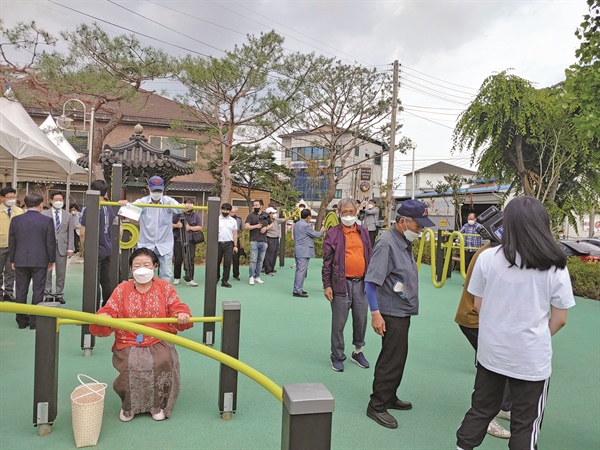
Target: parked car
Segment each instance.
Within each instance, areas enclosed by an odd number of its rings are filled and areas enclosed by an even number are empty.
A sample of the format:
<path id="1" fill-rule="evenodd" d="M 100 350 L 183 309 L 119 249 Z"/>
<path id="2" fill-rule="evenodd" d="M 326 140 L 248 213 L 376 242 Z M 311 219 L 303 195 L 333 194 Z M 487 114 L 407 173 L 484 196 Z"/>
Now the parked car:
<path id="1" fill-rule="evenodd" d="M 584 238 L 586 239 L 581 239 L 577 241 L 580 242 L 589 243 L 596 246 L 600 248 L 600 238 Z"/>
<path id="2" fill-rule="evenodd" d="M 578 241 L 574 240 L 560 240 L 559 245 L 566 256 L 575 256 L 579 257 L 583 261 L 600 261 L 600 246 L 597 246 L 592 243 L 586 242 L 582 240 Z"/>

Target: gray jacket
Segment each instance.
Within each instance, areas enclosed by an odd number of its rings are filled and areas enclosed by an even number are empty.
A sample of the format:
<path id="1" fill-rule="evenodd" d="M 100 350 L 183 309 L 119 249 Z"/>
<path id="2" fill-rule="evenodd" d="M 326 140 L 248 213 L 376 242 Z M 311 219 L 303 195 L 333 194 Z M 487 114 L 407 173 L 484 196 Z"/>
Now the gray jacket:
<path id="1" fill-rule="evenodd" d="M 362 225 L 370 231 L 376 231 L 377 227 L 377 224 L 379 216 L 379 208 L 375 206 L 371 209 L 365 208 L 364 211 L 364 216 L 362 221 Z"/>
<path id="2" fill-rule="evenodd" d="M 315 238 L 319 238 L 323 236 L 323 231 L 316 232 L 309 223 L 301 219 L 294 226 L 294 238 L 295 242 L 294 253 L 294 257 L 299 258 L 315 258 L 314 241 Z"/>
<path id="3" fill-rule="evenodd" d="M 63 256 L 67 256 L 67 251 L 75 251 L 74 246 L 74 228 L 75 228 L 73 215 L 61 208 L 60 213 L 61 221 L 59 231 L 55 230 L 56 242 L 56 250 L 58 255 Z M 55 222 L 55 208 L 51 208 L 43 211 L 42 214 L 51 218 L 54 224 Z"/>

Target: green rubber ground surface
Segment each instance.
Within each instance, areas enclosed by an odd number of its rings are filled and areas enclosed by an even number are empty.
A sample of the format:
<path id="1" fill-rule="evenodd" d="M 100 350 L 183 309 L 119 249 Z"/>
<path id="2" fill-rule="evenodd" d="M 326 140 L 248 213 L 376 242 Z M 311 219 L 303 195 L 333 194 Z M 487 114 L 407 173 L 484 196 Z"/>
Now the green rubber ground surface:
<path id="1" fill-rule="evenodd" d="M 423 265 L 420 282 L 421 314 L 412 319 L 408 362 L 399 394 L 400 398 L 414 403 L 412 411 L 392 411 L 400 424 L 397 430 L 385 429 L 366 417 L 365 412 L 371 389 L 373 369 L 362 369 L 348 360 L 344 373 L 336 373 L 330 369 L 330 308 L 322 293 L 320 278 L 320 260 L 311 260 L 305 287 L 309 294 L 307 299 L 292 297 L 293 271 L 290 259 L 275 277 L 264 277 L 265 285 L 248 286 L 246 276 L 239 282 L 232 280 L 233 289 L 218 288 L 218 311 L 222 300 L 236 300 L 242 303 L 240 359 L 280 384 L 322 381 L 335 397 L 332 439 L 333 449 L 455 449 L 455 431 L 468 407 L 475 374 L 473 351 L 453 320 L 464 280 L 456 275 L 439 291 L 431 285 L 429 267 Z M 0 314 L 0 449 L 75 449 L 71 420 L 70 394 L 77 384 L 77 373 L 84 373 L 109 384 L 98 449 L 280 449 L 282 406 L 270 393 L 244 376 L 239 377 L 238 409 L 232 421 L 221 420 L 217 407 L 218 362 L 184 349 L 180 349 L 182 392 L 170 419 L 155 423 L 149 415 L 137 416 L 130 423 L 121 423 L 118 418 L 120 400 L 111 388 L 116 372 L 111 363 L 112 337 L 97 339 L 93 357 L 83 357 L 79 347 L 80 329 L 75 326 L 62 326 L 60 337 L 58 415 L 51 434 L 41 438 L 32 424 L 34 331 L 17 329 L 13 314 Z M 577 306 L 570 311 L 566 327 L 554 337 L 554 369 L 539 445 L 540 449 L 600 449 L 600 302 L 577 298 Z M 69 265 L 64 308 L 81 310 L 82 265 Z M 203 315 L 203 267 L 197 267 L 197 287 L 178 286 L 181 299 L 189 304 L 194 315 Z M 369 326 L 364 354 L 374 367 L 380 346 L 380 339 Z M 507 448 L 507 441 L 487 436 L 480 449 Z M 181 335 L 200 341 L 203 327 L 199 325 Z M 346 328 L 346 346 L 351 350 L 351 331 L 349 323 Z M 220 349 L 220 328 L 217 324 L 216 348 Z"/>

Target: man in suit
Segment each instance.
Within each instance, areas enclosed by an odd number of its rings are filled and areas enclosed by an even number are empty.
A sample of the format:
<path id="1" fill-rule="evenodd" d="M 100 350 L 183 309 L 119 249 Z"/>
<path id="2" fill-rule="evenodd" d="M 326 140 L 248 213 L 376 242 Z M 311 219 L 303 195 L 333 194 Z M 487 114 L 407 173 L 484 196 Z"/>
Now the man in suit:
<path id="1" fill-rule="evenodd" d="M 53 270 L 56 254 L 56 240 L 53 220 L 41 214 L 43 197 L 37 194 L 32 194 L 25 197 L 25 204 L 28 208 L 27 212 L 14 218 L 11 222 L 9 232 L 9 254 L 16 277 L 16 302 L 26 304 L 30 281 L 33 280 L 33 289 L 32 304 L 36 305 L 43 301 L 47 272 Z M 20 330 L 30 326 L 31 330 L 36 328 L 35 317 L 17 313 L 16 320 Z"/>
<path id="2" fill-rule="evenodd" d="M 294 281 L 293 294 L 294 297 L 308 297 L 308 294 L 303 290 L 303 286 L 307 271 L 310 259 L 315 257 L 314 243 L 314 239 L 324 236 L 322 231 L 318 232 L 314 231 L 310 224 L 311 218 L 311 211 L 309 207 L 301 211 L 301 219 L 294 225 L 294 239 L 295 243 L 294 250 L 294 255 L 296 263 L 296 268 Z"/>
<path id="3" fill-rule="evenodd" d="M 5 187 L 0 190 L 0 287 L 4 285 L 4 291 L 2 296 L 0 296 L 0 301 L 15 301 L 14 290 L 14 272 L 12 268 L 12 263 L 9 257 L 8 239 L 9 235 L 9 225 L 13 218 L 19 215 L 23 214 L 23 210 L 16 205 L 16 190 L 11 187 Z"/>
<path id="4" fill-rule="evenodd" d="M 45 293 L 46 299 L 50 301 L 54 300 L 64 304 L 65 302 L 63 295 L 67 263 L 67 259 L 72 257 L 74 253 L 74 218 L 70 213 L 62 209 L 64 205 L 64 197 L 61 191 L 50 191 L 49 198 L 52 208 L 42 212 L 42 214 L 48 216 L 53 220 L 55 232 L 56 250 L 55 262 L 56 288 L 53 294 L 53 271 L 48 271 L 45 289 Z"/>

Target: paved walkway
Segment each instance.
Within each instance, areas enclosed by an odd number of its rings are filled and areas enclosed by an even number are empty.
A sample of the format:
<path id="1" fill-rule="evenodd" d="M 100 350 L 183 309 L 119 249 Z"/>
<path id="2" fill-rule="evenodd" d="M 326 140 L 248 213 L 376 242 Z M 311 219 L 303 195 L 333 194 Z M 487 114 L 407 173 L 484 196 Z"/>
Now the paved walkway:
<path id="1" fill-rule="evenodd" d="M 230 289 L 218 288 L 218 300 L 238 300 L 242 303 L 240 359 L 279 383 L 323 382 L 335 397 L 332 444 L 333 449 L 401 448 L 406 449 L 455 449 L 455 430 L 468 407 L 475 374 L 472 350 L 453 320 L 463 280 L 455 276 L 440 290 L 431 285 L 429 267 L 424 265 L 420 276 L 421 312 L 411 323 L 409 358 L 399 397 L 414 403 L 413 411 L 394 411 L 400 427 L 395 430 L 384 429 L 366 417 L 365 412 L 370 393 L 373 371 L 348 362 L 344 373 L 332 372 L 329 361 L 330 308 L 322 293 L 320 279 L 320 260 L 311 261 L 305 289 L 311 295 L 306 299 L 292 297 L 293 272 L 289 259 L 275 277 L 265 277 L 265 285 L 248 286 L 247 277 Z M 74 326 L 62 326 L 60 338 L 59 385 L 59 410 L 53 433 L 40 438 L 32 424 L 34 331 L 17 329 L 12 315 L 0 313 L 0 449 L 74 449 L 69 394 L 77 384 L 77 373 L 84 373 L 109 384 L 102 429 L 97 449 L 196 449 L 278 449 L 281 441 L 281 405 L 272 395 L 244 376 L 239 379 L 238 411 L 232 421 L 221 421 L 217 407 L 218 363 L 185 349 L 179 351 L 182 370 L 182 392 L 170 419 L 157 424 L 148 415 L 137 417 L 127 424 L 118 420 L 120 401 L 111 388 L 116 373 L 111 363 L 112 338 L 97 339 L 93 357 L 84 358 L 79 347 L 80 329 Z M 554 368 L 547 407 L 539 444 L 540 449 L 599 450 L 600 439 L 600 302 L 578 299 L 578 305 L 569 313 L 568 324 L 554 339 Z M 73 264 L 68 269 L 65 308 L 81 310 L 82 265 Z M 195 315 L 202 315 L 204 267 L 197 267 L 198 287 L 179 286 L 178 291 Z M 380 346 L 379 337 L 369 328 L 365 355 L 374 367 Z M 487 436 L 481 449 L 505 449 L 508 442 Z M 197 325 L 182 335 L 200 341 L 202 326 Z M 347 347 L 352 348 L 349 324 L 346 329 Z M 217 350 L 221 344 L 217 327 Z"/>

